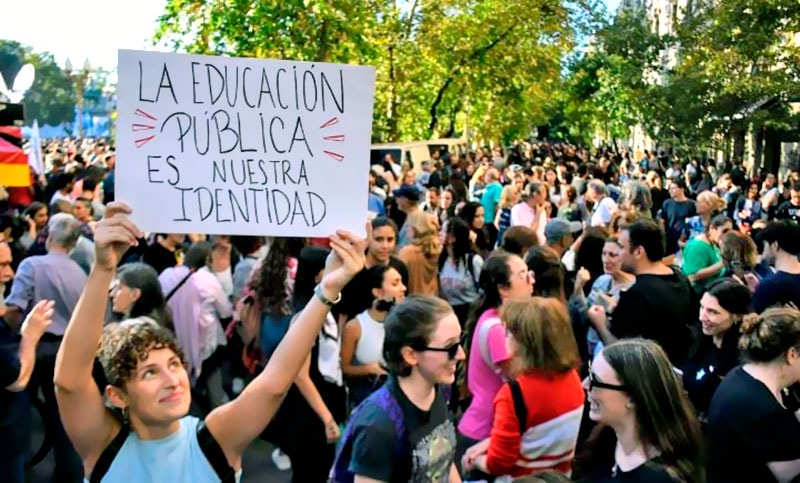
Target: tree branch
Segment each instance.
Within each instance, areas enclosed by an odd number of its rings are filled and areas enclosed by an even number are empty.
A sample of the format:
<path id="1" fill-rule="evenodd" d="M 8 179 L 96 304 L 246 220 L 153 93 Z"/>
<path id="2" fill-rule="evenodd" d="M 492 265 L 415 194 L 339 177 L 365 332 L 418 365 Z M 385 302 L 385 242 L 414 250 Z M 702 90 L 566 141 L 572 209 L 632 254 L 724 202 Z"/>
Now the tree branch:
<path id="1" fill-rule="evenodd" d="M 411 31 L 413 26 L 413 20 L 416 8 L 417 8 L 419 0 L 415 0 L 410 10 L 406 27 L 406 31 L 405 38 L 406 39 L 410 38 Z"/>
<path id="2" fill-rule="evenodd" d="M 428 129 L 432 133 L 438 123 L 437 111 L 438 107 L 441 102 L 446 91 L 454 81 L 457 74 L 467 65 L 472 61 L 484 55 L 507 37 L 518 24 L 514 23 L 501 33 L 498 37 L 488 44 L 482 47 L 478 48 L 470 54 L 464 62 L 458 62 L 438 92 L 436 98 L 430 108 L 431 122 Z"/>

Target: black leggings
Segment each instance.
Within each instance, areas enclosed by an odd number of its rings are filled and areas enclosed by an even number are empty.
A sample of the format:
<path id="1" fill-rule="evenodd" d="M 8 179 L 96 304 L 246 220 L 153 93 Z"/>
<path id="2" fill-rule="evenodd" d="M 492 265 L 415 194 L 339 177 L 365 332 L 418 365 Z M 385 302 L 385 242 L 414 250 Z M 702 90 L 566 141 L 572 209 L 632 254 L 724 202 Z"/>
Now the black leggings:
<path id="1" fill-rule="evenodd" d="M 300 483 L 324 483 L 328 481 L 328 477 L 334 461 L 336 444 L 327 442 L 323 423 L 295 387 L 291 387 L 290 392 L 266 429 L 262 434 L 262 439 L 270 442 L 279 448 L 289 457 L 292 467 L 292 481 Z M 327 401 L 329 408 L 336 418 L 337 413 L 331 401 Z"/>

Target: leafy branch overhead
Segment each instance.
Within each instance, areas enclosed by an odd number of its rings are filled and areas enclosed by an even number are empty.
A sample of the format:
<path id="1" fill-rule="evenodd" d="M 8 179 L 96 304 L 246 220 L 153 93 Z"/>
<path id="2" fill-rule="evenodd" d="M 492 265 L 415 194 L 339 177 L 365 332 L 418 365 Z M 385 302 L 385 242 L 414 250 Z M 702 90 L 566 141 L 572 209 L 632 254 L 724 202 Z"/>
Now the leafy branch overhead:
<path id="1" fill-rule="evenodd" d="M 375 141 L 392 141 L 461 134 L 467 129 L 484 140 L 527 136 L 536 125 L 544 124 L 557 106 L 556 93 L 561 87 L 562 61 L 598 12 L 597 0 L 573 2 L 545 0 L 440 0 L 435 2 L 419 0 L 300 0 L 252 2 L 248 0 L 169 0 L 154 39 L 178 51 L 200 53 L 365 64 L 377 67 L 374 130 Z"/>
<path id="2" fill-rule="evenodd" d="M 630 126 L 639 125 L 661 143 L 681 147 L 707 147 L 715 133 L 726 134 L 750 126 L 757 129 L 763 126 L 788 127 L 793 118 L 786 108 L 787 103 L 800 98 L 800 3 L 795 0 L 725 0 L 714 2 L 690 2 L 694 9 L 675 11 L 673 29 L 664 29 L 643 10 L 622 11 L 612 23 L 599 30 L 590 52 L 571 63 L 560 107 L 560 113 L 551 124 L 551 131 L 563 137 L 589 141 L 599 132 L 609 138 L 628 138 Z M 658 34 L 655 30 L 672 31 L 670 35 Z"/>

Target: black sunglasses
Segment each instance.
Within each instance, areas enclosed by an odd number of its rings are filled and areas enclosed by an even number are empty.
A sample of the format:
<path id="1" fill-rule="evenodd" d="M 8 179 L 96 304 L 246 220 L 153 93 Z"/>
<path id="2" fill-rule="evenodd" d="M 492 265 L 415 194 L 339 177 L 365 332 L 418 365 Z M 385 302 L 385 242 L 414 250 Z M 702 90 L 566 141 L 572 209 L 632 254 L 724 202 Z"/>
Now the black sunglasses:
<path id="1" fill-rule="evenodd" d="M 623 385 L 616 385 L 605 383 L 599 380 L 595 374 L 590 371 L 589 374 L 589 388 L 590 392 L 593 388 L 600 388 L 624 392 L 628 389 Z"/>
<path id="2" fill-rule="evenodd" d="M 410 346 L 417 351 L 423 351 L 446 352 L 450 361 L 456 359 L 458 352 L 462 345 L 466 336 L 462 333 L 457 342 L 447 347 L 442 348 L 432 347 L 420 344 Z"/>

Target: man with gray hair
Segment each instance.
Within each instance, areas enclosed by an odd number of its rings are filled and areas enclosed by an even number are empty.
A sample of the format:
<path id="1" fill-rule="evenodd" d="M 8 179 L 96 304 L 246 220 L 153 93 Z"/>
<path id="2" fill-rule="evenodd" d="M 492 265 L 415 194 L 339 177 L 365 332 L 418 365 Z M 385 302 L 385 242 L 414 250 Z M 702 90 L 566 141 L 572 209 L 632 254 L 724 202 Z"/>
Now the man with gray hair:
<path id="1" fill-rule="evenodd" d="M 30 386 L 32 395 L 41 387 L 45 402 L 45 419 L 52 435 L 55 458 L 55 468 L 52 481 L 81 481 L 83 474 L 82 462 L 67 436 L 59 419 L 53 384 L 55 361 L 60 343 L 87 280 L 87 274 L 70 256 L 80 237 L 81 223 L 71 215 L 55 215 L 49 224 L 49 232 L 46 242 L 47 254 L 29 257 L 23 260 L 18 267 L 6 305 L 5 322 L 14 331 L 18 331 L 25 316 L 39 301 L 50 300 L 54 301 L 52 321 L 39 341 L 34 372 Z"/>
<path id="2" fill-rule="evenodd" d="M 48 231 L 52 231 L 54 225 L 58 225 L 64 227 L 71 227 L 76 221 L 81 228 L 78 239 L 72 246 L 69 252 L 69 257 L 77 263 L 83 270 L 88 275 L 95 261 L 94 243 L 84 235 L 81 221 L 76 219 L 73 215 L 66 213 L 57 213 L 51 217 L 48 223 Z M 65 228 L 59 231 L 64 231 Z"/>
<path id="3" fill-rule="evenodd" d="M 590 225 L 608 227 L 613 214 L 616 210 L 617 206 L 613 199 L 608 195 L 608 191 L 604 182 L 598 179 L 594 179 L 588 183 L 587 191 L 585 196 L 594 203 L 594 207 L 591 218 Z"/>

